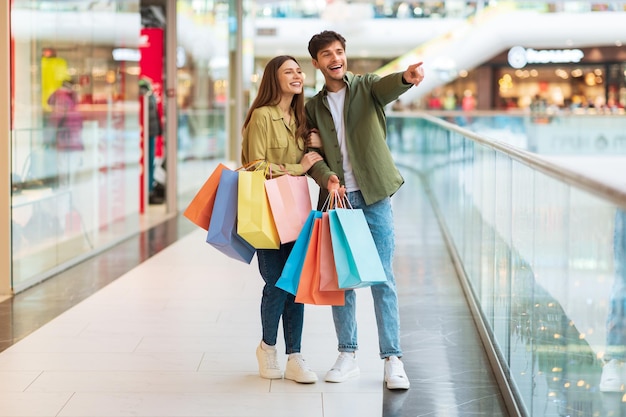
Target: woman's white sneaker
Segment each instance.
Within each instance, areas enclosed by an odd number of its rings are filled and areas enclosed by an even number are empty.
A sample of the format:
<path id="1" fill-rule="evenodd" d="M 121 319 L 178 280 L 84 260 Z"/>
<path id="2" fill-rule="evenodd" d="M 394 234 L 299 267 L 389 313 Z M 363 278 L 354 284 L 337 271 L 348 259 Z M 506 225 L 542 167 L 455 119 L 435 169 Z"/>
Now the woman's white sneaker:
<path id="1" fill-rule="evenodd" d="M 267 379 L 282 379 L 283 375 L 278 362 L 277 355 L 277 351 L 275 346 L 269 346 L 263 347 L 261 342 L 256 350 L 256 355 L 258 362 L 260 377 Z"/>
<path id="2" fill-rule="evenodd" d="M 287 379 L 292 380 L 299 383 L 313 383 L 317 382 L 318 378 L 315 372 L 311 370 L 304 359 L 300 353 L 294 353 L 289 355 L 287 363 L 284 377 Z"/>

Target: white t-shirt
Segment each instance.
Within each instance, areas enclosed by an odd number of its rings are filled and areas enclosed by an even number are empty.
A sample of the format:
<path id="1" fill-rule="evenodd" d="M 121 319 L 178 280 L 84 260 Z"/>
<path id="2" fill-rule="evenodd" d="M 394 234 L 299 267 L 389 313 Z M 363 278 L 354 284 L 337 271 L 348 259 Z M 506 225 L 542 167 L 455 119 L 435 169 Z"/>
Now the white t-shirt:
<path id="1" fill-rule="evenodd" d="M 337 134 L 337 138 L 342 156 L 344 176 L 345 185 L 348 192 L 357 191 L 359 187 L 354 177 L 350 160 L 348 156 L 346 141 L 343 112 L 347 88 L 345 87 L 336 92 L 328 92 L 328 101 Z"/>

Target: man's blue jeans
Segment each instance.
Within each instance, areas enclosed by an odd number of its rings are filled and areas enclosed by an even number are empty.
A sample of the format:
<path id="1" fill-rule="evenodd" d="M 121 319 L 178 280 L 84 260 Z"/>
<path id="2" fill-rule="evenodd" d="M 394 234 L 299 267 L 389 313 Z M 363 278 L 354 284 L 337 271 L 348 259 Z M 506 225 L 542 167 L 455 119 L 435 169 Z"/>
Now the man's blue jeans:
<path id="1" fill-rule="evenodd" d="M 275 286 L 281 273 L 295 242 L 285 244 L 281 244 L 280 248 L 276 250 L 266 249 L 258 249 L 256 253 L 260 272 L 265 284 L 263 290 L 260 310 L 262 323 L 263 341 L 269 345 L 276 345 L 279 322 L 282 316 L 284 338 L 285 340 L 286 354 L 296 353 L 300 352 L 303 325 L 304 305 L 295 302 L 295 296 Z"/>
<path id="2" fill-rule="evenodd" d="M 391 356 L 402 356 L 399 337 L 399 315 L 398 300 L 392 266 L 395 244 L 393 216 L 390 197 L 371 205 L 367 206 L 360 191 L 346 193 L 353 208 L 362 209 L 371 231 L 387 277 L 387 282 L 371 286 L 371 291 L 373 298 L 378 331 L 380 357 L 385 358 Z M 338 351 L 343 352 L 355 352 L 358 348 L 356 314 L 356 295 L 354 290 L 346 290 L 346 301 L 344 306 L 333 306 L 332 311 L 338 342 Z"/>

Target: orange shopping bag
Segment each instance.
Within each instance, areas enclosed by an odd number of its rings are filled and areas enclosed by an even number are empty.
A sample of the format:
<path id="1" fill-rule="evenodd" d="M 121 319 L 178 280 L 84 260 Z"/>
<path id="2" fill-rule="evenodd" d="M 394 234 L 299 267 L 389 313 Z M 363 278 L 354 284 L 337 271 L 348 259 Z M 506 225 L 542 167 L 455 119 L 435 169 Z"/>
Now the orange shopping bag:
<path id="1" fill-rule="evenodd" d="M 341 290 L 333 291 L 320 291 L 320 263 L 329 261 L 321 258 L 321 254 L 319 249 L 320 241 L 321 219 L 317 217 L 314 221 L 311 237 L 304 262 L 296 295 L 295 301 L 301 303 L 319 305 L 330 305 L 341 306 L 345 305 L 345 291 Z"/>
<path id="2" fill-rule="evenodd" d="M 183 215 L 195 224 L 208 231 L 218 186 L 220 181 L 221 173 L 224 169 L 230 170 L 225 165 L 220 163 L 206 181 L 192 200 L 184 212 Z"/>

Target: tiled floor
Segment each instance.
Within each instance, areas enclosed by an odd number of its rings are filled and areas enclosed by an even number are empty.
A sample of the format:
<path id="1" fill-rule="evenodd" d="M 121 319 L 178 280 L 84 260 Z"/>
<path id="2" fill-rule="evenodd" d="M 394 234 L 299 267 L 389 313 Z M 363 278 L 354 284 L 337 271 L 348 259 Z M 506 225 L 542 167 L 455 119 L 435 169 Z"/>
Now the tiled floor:
<path id="1" fill-rule="evenodd" d="M 260 339 L 259 308 L 261 285 L 255 258 L 250 265 L 229 259 L 205 243 L 203 233 L 184 219 L 174 219 L 152 229 L 98 257 L 0 304 L 0 417 L 78 416 L 83 417 L 108 417 L 129 416 L 310 417 L 507 416 L 432 211 L 418 181 L 407 174 L 407 183 L 394 198 L 397 241 L 395 268 L 400 298 L 404 360 L 413 387 L 407 392 L 390 392 L 383 387 L 383 363 L 379 360 L 373 309 L 369 289 L 358 290 L 358 311 L 361 377 L 341 384 L 323 383 L 323 375 L 336 358 L 336 341 L 329 307 L 306 306 L 303 353 L 321 380 L 313 385 L 300 385 L 288 380 L 268 381 L 258 377 L 254 350 Z"/>

